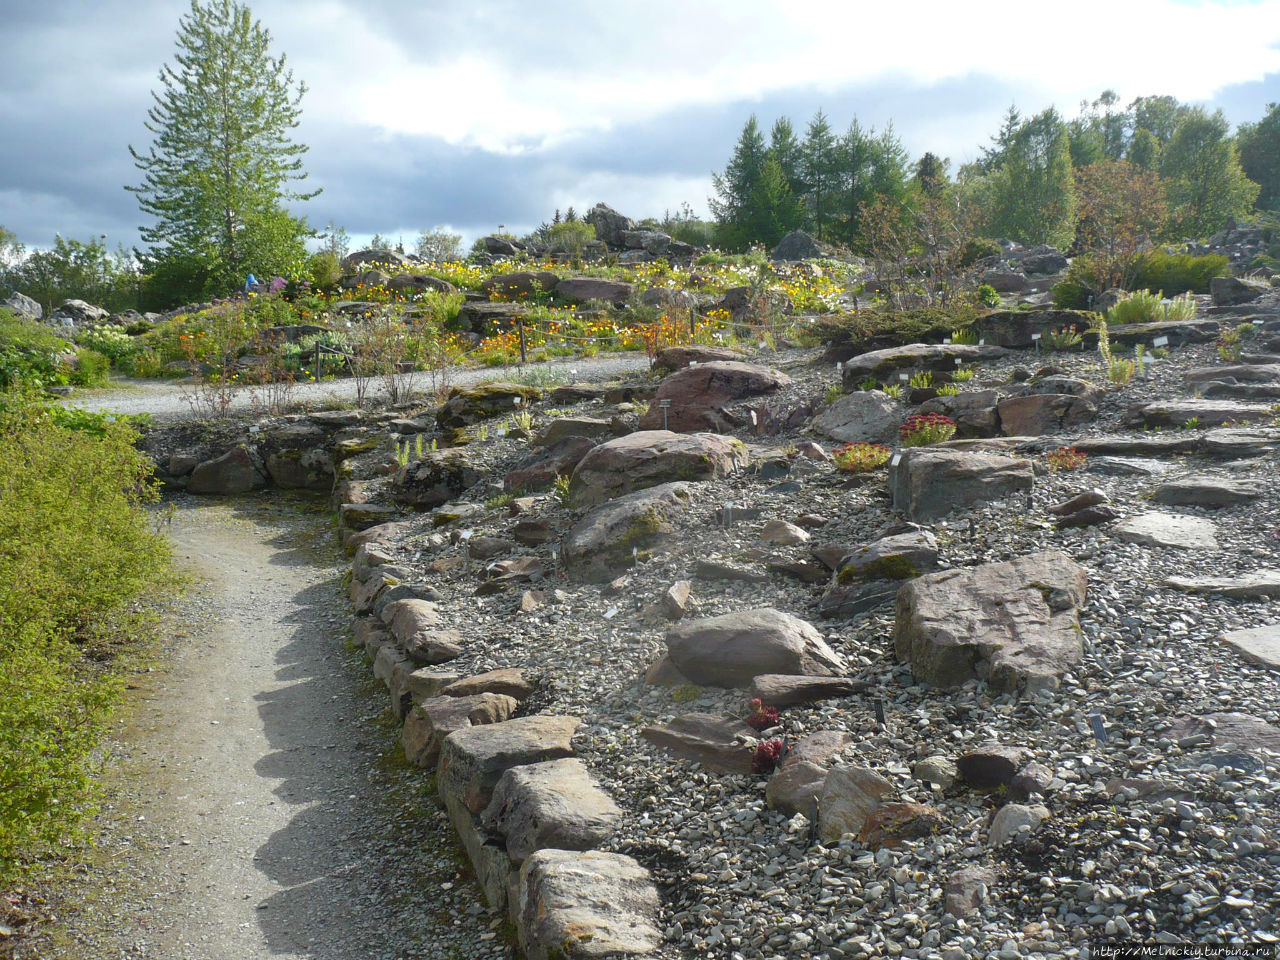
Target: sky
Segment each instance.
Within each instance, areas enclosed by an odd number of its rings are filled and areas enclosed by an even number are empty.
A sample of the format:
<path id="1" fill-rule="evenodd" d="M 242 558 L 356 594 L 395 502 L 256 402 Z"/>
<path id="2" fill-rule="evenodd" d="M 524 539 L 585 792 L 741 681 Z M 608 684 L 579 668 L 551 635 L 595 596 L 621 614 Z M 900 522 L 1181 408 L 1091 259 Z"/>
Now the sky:
<path id="1" fill-rule="evenodd" d="M 1054 104 L 1068 117 L 1109 87 L 1126 103 L 1138 95 L 1167 94 L 1223 110 L 1234 124 L 1260 119 L 1269 103 L 1280 101 L 1280 0 L 1075 0 L 1070 4 L 919 0 L 908 4 L 842 0 L 648 0 L 634 4 L 547 0 L 253 0 L 248 4 L 307 91 L 295 139 L 308 145 L 306 187 L 324 192 L 293 210 L 319 228 L 331 222 L 344 227 L 358 245 L 376 232 L 411 248 L 420 230 L 444 227 L 471 239 L 502 227 L 521 235 L 571 205 L 581 212 L 601 201 L 637 219 L 689 206 L 705 215 L 713 172 L 724 168 L 745 120 L 754 112 L 766 130 L 777 116 L 789 116 L 799 132 L 819 108 L 840 131 L 856 117 L 863 128 L 892 124 L 914 159 L 928 150 L 951 159 L 953 169 L 977 156 L 1012 103 L 1026 116 Z M 142 216 L 126 186 L 141 180 L 128 151 L 151 144 L 144 124 L 161 65 L 172 60 L 179 21 L 191 0 L 0 0 L 0 222 L 30 247 L 48 247 L 56 236 L 134 246 Z"/>

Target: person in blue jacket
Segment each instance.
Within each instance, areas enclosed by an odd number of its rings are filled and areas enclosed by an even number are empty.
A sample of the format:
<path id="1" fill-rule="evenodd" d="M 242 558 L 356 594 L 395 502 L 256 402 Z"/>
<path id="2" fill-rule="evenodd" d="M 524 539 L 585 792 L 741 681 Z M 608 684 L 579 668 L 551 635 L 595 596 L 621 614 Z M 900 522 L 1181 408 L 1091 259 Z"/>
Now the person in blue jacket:
<path id="1" fill-rule="evenodd" d="M 257 284 L 256 277 L 251 272 L 247 276 L 245 286 L 245 292 L 248 293 L 253 291 Z"/>

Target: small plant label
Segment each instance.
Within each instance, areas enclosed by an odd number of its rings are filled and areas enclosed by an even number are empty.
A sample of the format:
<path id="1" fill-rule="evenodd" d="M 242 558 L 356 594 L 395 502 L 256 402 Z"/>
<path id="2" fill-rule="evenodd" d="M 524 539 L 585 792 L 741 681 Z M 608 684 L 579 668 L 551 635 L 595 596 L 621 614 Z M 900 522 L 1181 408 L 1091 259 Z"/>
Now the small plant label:
<path id="1" fill-rule="evenodd" d="M 1092 714 L 1089 719 L 1095 739 L 1100 744 L 1106 744 L 1109 740 L 1109 736 L 1103 718 L 1097 714 Z"/>
<path id="2" fill-rule="evenodd" d="M 513 398 L 513 406 L 518 407 L 522 405 L 523 401 L 522 397 L 517 396 Z"/>
<path id="3" fill-rule="evenodd" d="M 985 339 L 979 339 L 978 344 L 980 346 L 985 346 Z"/>
<path id="4" fill-rule="evenodd" d="M 260 431 L 260 427 L 255 425 L 249 428 L 249 432 L 252 434 L 258 434 Z"/>
<path id="5" fill-rule="evenodd" d="M 1034 333 L 1030 335 L 1033 341 L 1038 341 L 1042 339 L 1042 333 Z"/>
<path id="6" fill-rule="evenodd" d="M 613 619 L 619 612 L 618 607 L 614 606 L 607 609 L 604 614 L 604 619 L 609 620 Z"/>
<path id="7" fill-rule="evenodd" d="M 899 452 L 894 454 L 890 462 L 891 466 L 895 467 L 899 465 L 902 459 L 902 454 L 903 453 Z"/>
<path id="8" fill-rule="evenodd" d="M 693 367 L 697 366 L 697 361 L 695 360 L 691 360 L 687 363 L 689 367 Z"/>
<path id="9" fill-rule="evenodd" d="M 1160 348 L 1168 345 L 1169 341 L 1167 336 L 1156 337 L 1152 342 L 1153 348 Z"/>
<path id="10" fill-rule="evenodd" d="M 950 337 L 945 337 L 942 342 L 944 345 L 948 345 L 952 343 L 952 341 Z"/>
<path id="11" fill-rule="evenodd" d="M 842 361 L 837 361 L 835 366 L 837 372 L 842 374 L 844 365 Z"/>
<path id="12" fill-rule="evenodd" d="M 963 358 L 959 357 L 954 358 L 954 362 L 957 367 L 961 366 L 963 363 Z"/>
<path id="13" fill-rule="evenodd" d="M 910 375 L 906 373 L 902 373 L 898 375 L 901 382 L 909 382 L 910 378 Z"/>

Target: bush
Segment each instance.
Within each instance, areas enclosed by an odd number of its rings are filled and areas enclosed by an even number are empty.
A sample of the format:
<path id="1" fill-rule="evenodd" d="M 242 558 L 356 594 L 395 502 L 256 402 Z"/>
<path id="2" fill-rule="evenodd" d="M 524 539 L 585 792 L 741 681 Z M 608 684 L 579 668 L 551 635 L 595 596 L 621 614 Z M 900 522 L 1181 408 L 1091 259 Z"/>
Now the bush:
<path id="1" fill-rule="evenodd" d="M 98 325 L 82 333 L 77 339 L 78 345 L 92 350 L 109 358 L 114 365 L 137 351 L 137 342 L 130 336 L 115 326 Z"/>
<path id="2" fill-rule="evenodd" d="M 883 445 L 864 442 L 851 442 L 837 448 L 832 455 L 832 462 L 836 469 L 843 472 L 859 473 L 868 472 L 882 466 L 889 460 L 891 453 L 890 449 Z"/>
<path id="3" fill-rule="evenodd" d="M 94 350 L 85 348 L 78 348 L 75 352 L 75 364 L 68 377 L 70 383 L 82 387 L 92 387 L 104 385 L 108 380 L 111 364 L 110 358 Z"/>
<path id="4" fill-rule="evenodd" d="M 1181 321 L 1193 319 L 1196 313 L 1196 304 L 1189 294 L 1172 298 L 1167 304 L 1160 293 L 1152 293 L 1146 290 L 1139 290 L 1126 295 L 1113 307 L 1106 312 L 1107 321 L 1114 324 L 1144 323 L 1167 320 L 1174 321 Z"/>
<path id="5" fill-rule="evenodd" d="M 28 386 L 36 387 L 69 382 L 69 370 L 61 358 L 69 356 L 70 346 L 43 324 L 17 318 L 7 311 L 0 309 L 0 389 Z"/>
<path id="6" fill-rule="evenodd" d="M 1000 257 L 1003 253 L 1003 248 L 994 240 L 983 238 L 974 238 L 967 241 L 961 249 L 956 262 L 957 268 L 968 268 L 978 261 L 994 257 Z"/>
<path id="7" fill-rule="evenodd" d="M 341 276 L 341 270 L 338 255 L 332 250 L 322 250 L 312 255 L 308 261 L 308 275 L 312 286 L 319 290 L 327 290 L 336 286 Z"/>
<path id="8" fill-rule="evenodd" d="M 0 403 L 0 543 L 0 579 L 7 587 L 0 594 L 0 875 L 11 872 L 20 862 L 65 837 L 92 808 L 94 755 L 102 725 L 119 690 L 119 682 L 100 666 L 90 668 L 82 646 L 95 638 L 103 638 L 112 618 L 122 616 L 128 603 L 154 585 L 167 559 L 164 542 L 150 531 L 140 503 L 150 496 L 150 466 L 133 445 L 136 435 L 124 422 L 103 423 L 101 434 L 63 428 L 39 405 L 9 393 Z"/>
<path id="9" fill-rule="evenodd" d="M 994 308 L 1000 306 L 1001 300 L 999 293 L 994 287 L 988 284 L 980 284 L 976 292 L 976 297 L 978 302 L 984 306 Z"/>
<path id="10" fill-rule="evenodd" d="M 877 349 L 923 342 L 938 342 L 970 327 L 983 312 L 973 307 L 925 308 L 901 311 L 879 311 L 865 310 L 850 314 L 834 315 L 820 319 L 814 328 L 818 340 L 829 345 L 829 352 L 842 358 Z"/>
<path id="11" fill-rule="evenodd" d="M 1184 253 L 1170 253 L 1164 250 L 1154 250 L 1142 255 L 1137 262 L 1132 288 L 1136 289 L 1161 290 L 1167 297 L 1188 292 L 1209 293 L 1210 279 L 1230 275 L 1228 256 L 1214 254 L 1198 256 Z"/>

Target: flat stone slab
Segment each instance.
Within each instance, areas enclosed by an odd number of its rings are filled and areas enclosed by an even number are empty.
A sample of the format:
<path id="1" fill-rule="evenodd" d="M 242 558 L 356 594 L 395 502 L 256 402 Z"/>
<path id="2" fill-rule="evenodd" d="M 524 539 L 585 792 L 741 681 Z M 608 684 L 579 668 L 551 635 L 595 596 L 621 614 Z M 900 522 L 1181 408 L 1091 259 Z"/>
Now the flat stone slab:
<path id="1" fill-rule="evenodd" d="M 866 687 L 864 683 L 841 677 L 821 677 L 797 675 L 763 674 L 753 678 L 749 691 L 749 696 L 760 699 L 764 705 L 782 707 L 848 696 Z"/>
<path id="2" fill-rule="evenodd" d="M 1247 503 L 1257 499 L 1264 491 L 1262 484 L 1238 479 L 1204 476 L 1189 476 L 1158 485 L 1152 492 L 1151 501 L 1161 504 L 1179 506 L 1196 506 L 1208 508 L 1220 508 Z"/>
<path id="3" fill-rule="evenodd" d="M 758 608 L 684 622 L 668 630 L 665 639 L 671 661 L 694 683 L 706 686 L 745 687 L 759 674 L 784 674 L 814 676 L 838 676 L 845 668 L 845 661 L 828 646 L 820 633 L 808 622 L 772 608 Z"/>
<path id="4" fill-rule="evenodd" d="M 1280 729 L 1254 717 L 1239 712 L 1222 712 L 1182 718 L 1167 732 L 1167 736 L 1177 741 L 1200 739 L 1210 746 L 1222 748 L 1233 748 L 1246 751 L 1265 749 L 1280 753 Z"/>
<path id="5" fill-rule="evenodd" d="M 661 946 L 662 936 L 657 926 L 660 906 L 659 894 L 647 871 L 635 860 L 624 855 L 594 851 L 576 852 L 547 849 L 535 853 L 521 866 L 512 914 L 526 960 L 579 960 L 649 956 Z"/>
<path id="6" fill-rule="evenodd" d="M 1165 547 L 1179 549 L 1218 549 L 1215 523 L 1206 519 L 1162 513 L 1150 512 L 1124 520 L 1112 529 L 1115 536 L 1124 541 L 1145 546 Z"/>
<path id="7" fill-rule="evenodd" d="M 847 388 L 853 389 L 869 376 L 879 376 L 893 371 L 925 368 L 951 371 L 955 369 L 955 360 L 960 359 L 965 365 L 982 360 L 997 359 L 1006 355 L 1008 351 L 996 346 L 981 346 L 957 344 L 911 344 L 861 354 L 845 362 L 843 370 L 843 382 Z"/>
<path id="8" fill-rule="evenodd" d="M 935 520 L 952 511 L 1032 489 L 1034 478 L 1033 464 L 1029 461 L 1000 455 L 930 447 L 916 447 L 902 451 L 898 465 L 890 468 L 890 486 L 894 509 L 903 512 L 913 520 Z"/>
<path id="9" fill-rule="evenodd" d="M 711 770 L 736 774 L 748 774 L 752 772 L 757 732 L 743 721 L 708 714 L 692 713 L 677 717 L 668 723 L 642 728 L 641 737 L 683 759 L 692 760 Z"/>
<path id="10" fill-rule="evenodd" d="M 1223 642 L 1251 661 L 1274 670 L 1280 670 L 1280 623 L 1265 626 L 1234 631 L 1223 636 Z"/>
<path id="11" fill-rule="evenodd" d="M 954 687 L 976 678 L 1002 690 L 1051 688 L 1083 655 L 1078 616 L 1085 599 L 1087 580 L 1085 570 L 1061 552 L 1042 552 L 1011 561 L 927 575 L 907 583 L 897 595 L 894 646 L 899 662 L 910 662 L 915 679 L 940 687 Z"/>
<path id="12" fill-rule="evenodd" d="M 630 492 L 672 482 L 721 479 L 736 473 L 748 465 L 750 458 L 747 447 L 737 439 L 713 433 L 677 433 L 666 430 L 644 430 L 608 441 L 595 447 L 580 460 L 570 477 L 569 494 L 575 508 L 594 506 Z"/>
<path id="13" fill-rule="evenodd" d="M 1204 383 L 1213 381 L 1247 383 L 1257 383 L 1280 382 L 1280 364 L 1237 364 L 1235 365 L 1192 368 L 1184 374 L 1184 380 L 1188 383 Z"/>
<path id="14" fill-rule="evenodd" d="M 1195 594 L 1205 594 L 1240 599 L 1280 598 L 1280 570 L 1264 569 L 1239 577 L 1183 578 L 1176 577 L 1167 579 L 1165 583 L 1172 588 Z"/>
<path id="15" fill-rule="evenodd" d="M 455 797 L 472 813 L 479 814 L 491 802 L 493 789 L 505 771 L 519 765 L 568 757 L 574 753 L 570 740 L 582 722 L 577 717 L 536 715 L 507 720 L 500 723 L 471 727 L 448 734 L 442 746 L 437 780 L 440 793 Z"/>
<path id="16" fill-rule="evenodd" d="M 454 731 L 468 728 L 475 725 L 490 724 L 507 720 L 514 712 L 518 704 L 514 698 L 499 694 L 482 693 L 461 697 L 444 696 L 430 698 L 412 706 L 407 715 L 402 730 L 402 743 L 407 761 L 419 767 L 429 768 L 435 765 L 444 739 Z"/>
<path id="17" fill-rule="evenodd" d="M 1274 417 L 1268 404 L 1239 402 L 1230 400 L 1191 399 L 1187 400 L 1161 401 L 1145 405 L 1138 410 L 1132 421 L 1139 425 L 1166 427 L 1182 427 L 1192 422 L 1203 428 L 1221 427 L 1227 424 L 1246 424 L 1270 420 Z"/>
<path id="18" fill-rule="evenodd" d="M 505 772 L 495 788 L 492 800 L 480 819 L 485 827 L 505 840 L 507 852 L 514 862 L 521 863 L 542 848 L 583 851 L 594 848 L 612 833 L 621 811 L 596 783 L 581 760 L 572 757 L 510 768 Z"/>

